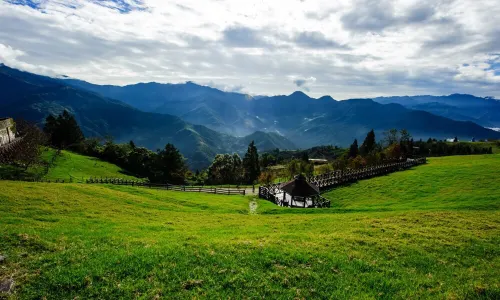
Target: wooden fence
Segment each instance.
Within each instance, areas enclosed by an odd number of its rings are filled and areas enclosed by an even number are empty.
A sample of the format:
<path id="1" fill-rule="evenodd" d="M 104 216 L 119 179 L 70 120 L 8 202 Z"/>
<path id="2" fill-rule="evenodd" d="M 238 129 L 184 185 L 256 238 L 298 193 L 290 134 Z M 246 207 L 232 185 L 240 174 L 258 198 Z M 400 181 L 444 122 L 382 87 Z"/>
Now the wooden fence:
<path id="1" fill-rule="evenodd" d="M 116 178 L 88 178 L 85 182 L 89 184 L 106 184 L 121 185 L 142 187 L 149 188 L 169 190 L 175 191 L 190 192 L 206 193 L 210 194 L 227 195 L 245 195 L 246 193 L 245 189 L 229 188 L 221 188 L 198 186 L 177 185 L 167 184 L 158 184 L 147 182 L 142 181 L 138 181 Z"/>
<path id="2" fill-rule="evenodd" d="M 393 162 L 381 164 L 382 165 L 371 166 L 359 169 L 354 169 L 340 170 L 308 178 L 309 182 L 314 184 L 319 187 L 320 191 L 328 190 L 344 184 L 355 182 L 359 180 L 371 178 L 384 175 L 391 173 L 408 169 L 426 163 L 426 159 L 424 156 L 423 158 L 409 159 L 405 161 Z"/>
<path id="3" fill-rule="evenodd" d="M 321 193 L 346 184 L 352 183 L 363 179 L 367 179 L 388 174 L 391 173 L 408 169 L 418 165 L 425 164 L 427 159 L 424 156 L 423 158 L 409 159 L 404 161 L 385 163 L 380 165 L 367 167 L 359 169 L 355 169 L 339 170 L 332 172 L 307 178 L 307 181 L 319 187 Z M 276 204 L 279 199 L 275 196 L 283 192 L 280 187 L 283 183 L 277 183 L 259 187 L 259 198 L 266 199 Z"/>

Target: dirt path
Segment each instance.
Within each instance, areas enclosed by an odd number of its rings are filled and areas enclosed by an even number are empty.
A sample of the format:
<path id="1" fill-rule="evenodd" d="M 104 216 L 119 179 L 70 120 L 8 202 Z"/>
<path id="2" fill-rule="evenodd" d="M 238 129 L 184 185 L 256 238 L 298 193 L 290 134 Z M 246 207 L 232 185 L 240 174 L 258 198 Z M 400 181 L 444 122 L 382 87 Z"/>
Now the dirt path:
<path id="1" fill-rule="evenodd" d="M 256 186 L 254 191 L 253 188 L 249 187 L 251 188 L 245 188 L 245 195 L 258 195 L 259 190 L 258 186 L 257 188 Z"/>
<path id="2" fill-rule="evenodd" d="M 257 202 L 255 198 L 253 199 L 249 202 L 249 213 L 250 215 L 254 215 L 257 214 L 258 203 Z"/>

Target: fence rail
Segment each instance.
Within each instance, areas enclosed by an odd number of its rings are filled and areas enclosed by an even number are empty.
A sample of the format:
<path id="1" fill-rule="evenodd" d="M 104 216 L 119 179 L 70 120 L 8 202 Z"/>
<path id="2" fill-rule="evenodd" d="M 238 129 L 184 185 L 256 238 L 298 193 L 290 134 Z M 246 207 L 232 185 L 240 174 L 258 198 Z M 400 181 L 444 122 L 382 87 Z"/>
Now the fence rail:
<path id="1" fill-rule="evenodd" d="M 199 186 L 174 185 L 170 184 L 157 184 L 148 182 L 138 181 L 116 178 L 88 178 L 85 182 L 89 184 L 106 184 L 121 185 L 142 187 L 169 190 L 175 191 L 190 192 L 206 193 L 210 194 L 227 195 L 246 195 L 246 189 L 228 188 L 219 188 Z"/>
<path id="2" fill-rule="evenodd" d="M 408 169 L 426 163 L 426 159 L 424 156 L 423 158 L 409 159 L 405 161 L 392 162 L 374 166 L 371 166 L 359 169 L 348 169 L 344 171 L 340 170 L 308 178 L 309 182 L 314 184 L 319 187 L 320 191 L 328 190 L 347 183 L 355 182 L 359 180 L 371 178 L 384 175 L 391 173 Z"/>
<path id="3" fill-rule="evenodd" d="M 427 161 L 425 157 L 421 158 L 411 159 L 404 161 L 385 163 L 380 165 L 367 167 L 360 169 L 352 170 L 354 169 L 340 170 L 316 176 L 309 177 L 307 181 L 319 187 L 321 193 L 346 184 L 355 182 L 359 180 L 371 178 L 384 175 L 391 173 L 408 169 L 426 163 Z M 277 183 L 259 187 L 259 198 L 266 199 L 277 204 L 281 200 L 275 195 L 283 193 L 280 187 L 283 183 Z"/>

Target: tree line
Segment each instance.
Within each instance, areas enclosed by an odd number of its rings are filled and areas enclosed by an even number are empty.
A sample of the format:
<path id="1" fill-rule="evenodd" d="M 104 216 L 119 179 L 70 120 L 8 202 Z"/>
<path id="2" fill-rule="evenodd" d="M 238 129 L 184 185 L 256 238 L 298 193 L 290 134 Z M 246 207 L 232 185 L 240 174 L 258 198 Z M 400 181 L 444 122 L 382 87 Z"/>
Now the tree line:
<path id="1" fill-rule="evenodd" d="M 114 142 L 112 138 L 107 138 L 103 141 L 97 138 L 85 138 L 74 117 L 65 110 L 63 113 L 57 116 L 49 115 L 46 119 L 44 131 L 51 146 L 60 149 L 68 149 L 81 154 L 96 157 L 119 166 L 133 175 L 149 179 L 150 182 L 180 184 L 190 183 L 205 184 L 229 184 L 255 183 L 260 175 L 260 168 L 258 151 L 252 140 L 243 159 L 237 154 L 218 154 L 209 168 L 205 171 L 198 171 L 194 173 L 189 171 L 186 160 L 175 146 L 169 142 L 163 149 L 152 151 L 143 147 L 137 147 L 133 141 L 120 144 Z"/>
<path id="2" fill-rule="evenodd" d="M 273 169 L 275 165 L 271 164 L 267 165 L 261 176 L 261 183 L 272 183 L 277 177 L 281 180 L 286 179 L 290 179 L 299 173 L 309 176 L 331 172 L 334 170 L 355 169 L 376 165 L 386 162 L 418 157 L 481 154 L 491 154 L 493 151 L 491 146 L 484 146 L 480 143 L 460 143 L 456 137 L 453 143 L 431 139 L 425 142 L 421 140 L 415 142 L 409 131 L 405 129 L 391 129 L 384 132 L 382 138 L 378 142 L 374 130 L 369 131 L 360 146 L 356 138 L 352 144 L 334 159 L 329 159 L 329 163 L 315 167 L 308 159 L 307 155 L 303 153 L 290 159 L 282 164 L 281 168 Z M 500 147 L 500 141 L 497 142 Z"/>
<path id="3" fill-rule="evenodd" d="M 39 162 L 41 145 L 47 144 L 58 149 L 68 149 L 81 154 L 96 157 L 119 166 L 132 175 L 147 179 L 152 182 L 179 184 L 238 184 L 272 183 L 278 176 L 282 179 L 289 179 L 298 174 L 309 176 L 348 168 L 355 169 L 392 160 L 403 160 L 417 156 L 435 156 L 481 154 L 492 153 L 492 147 L 486 147 L 479 143 L 467 143 L 438 141 L 434 139 L 414 141 L 410 133 L 404 129 L 400 130 L 392 129 L 385 132 L 378 143 L 374 130 L 369 131 L 361 144 L 355 139 L 348 149 L 344 149 L 334 146 L 322 146 L 300 151 L 284 151 L 276 150 L 267 152 L 260 156 L 254 142 L 250 143 L 243 159 L 237 153 L 229 154 L 218 154 L 207 169 L 193 172 L 188 169 L 185 159 L 176 147 L 169 143 L 162 149 L 155 151 L 136 146 L 134 142 L 118 144 L 111 138 L 102 139 L 85 137 L 76 120 L 69 112 L 65 111 L 59 115 L 46 117 L 43 133 L 34 125 L 24 122 L 18 122 L 18 133 L 24 137 L 25 145 L 21 151 L 0 157 L 9 160 L 0 162 L 16 164 L 26 168 Z M 309 159 L 310 155 L 329 158 L 329 163 L 315 167 Z"/>

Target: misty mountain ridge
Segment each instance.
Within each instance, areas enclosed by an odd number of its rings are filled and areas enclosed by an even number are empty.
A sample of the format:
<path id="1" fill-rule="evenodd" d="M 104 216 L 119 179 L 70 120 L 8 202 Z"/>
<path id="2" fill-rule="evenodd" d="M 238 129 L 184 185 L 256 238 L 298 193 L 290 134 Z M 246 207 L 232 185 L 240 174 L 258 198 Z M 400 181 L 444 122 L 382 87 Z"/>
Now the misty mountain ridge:
<path id="1" fill-rule="evenodd" d="M 191 124 L 174 115 L 144 112 L 121 101 L 105 97 L 98 93 L 68 85 L 60 80 L 20 71 L 3 66 L 0 69 L 0 111 L 2 115 L 29 120 L 42 125 L 49 114 L 58 114 L 65 110 L 73 114 L 87 137 L 100 137 L 113 136 L 117 142 L 127 142 L 132 139 L 136 144 L 154 150 L 162 148 L 168 143 L 174 143 L 188 160 L 189 165 L 194 169 L 207 167 L 216 154 L 237 152 L 243 154 L 247 147 L 250 139 L 255 138 L 256 145 L 261 145 L 262 150 L 271 150 L 276 148 L 287 149 L 297 148 L 294 144 L 283 137 L 261 132 L 249 137 L 235 137 L 212 130 L 202 125 Z"/>
<path id="2" fill-rule="evenodd" d="M 354 138 L 360 139 L 372 128 L 379 134 L 390 128 L 408 128 L 416 138 L 447 138 L 457 136 L 462 139 L 481 138 L 495 138 L 497 134 L 476 124 L 478 119 L 461 112 L 468 109 L 453 105 L 449 102 L 466 107 L 481 106 L 481 99 L 493 104 L 498 101 L 467 95 L 454 94 L 449 96 L 418 96 L 417 101 L 408 96 L 368 99 L 354 99 L 338 101 L 329 96 L 324 96 L 317 99 L 310 97 L 303 92 L 297 91 L 287 95 L 253 97 L 237 93 L 228 93 L 212 88 L 198 85 L 191 82 L 183 84 L 166 84 L 152 83 L 119 87 L 101 86 L 78 82 L 78 87 L 84 87 L 109 97 L 114 97 L 133 106 L 141 99 L 152 99 L 147 101 L 149 108 L 157 112 L 173 114 L 192 123 L 203 125 L 218 131 L 237 136 L 247 135 L 257 131 L 280 133 L 302 148 L 326 144 L 348 146 Z M 438 105 L 427 105 L 427 101 L 445 97 L 460 97 L 458 101 L 449 100 Z M 140 93 L 148 94 L 141 98 Z M 478 102 L 470 105 L 471 100 Z M 129 95 L 139 95 L 134 98 Z M 488 115 L 482 115 L 483 120 Z M 152 103 L 158 107 L 153 108 Z"/>
<path id="3" fill-rule="evenodd" d="M 280 99 L 306 114 L 308 118 L 314 118 L 318 112 L 324 109 L 329 110 L 334 106 L 327 103 L 335 100 L 327 95 L 316 99 L 310 97 L 303 92 L 297 91 L 287 95 L 253 97 L 245 94 L 223 92 L 217 89 L 190 82 L 183 84 L 174 84 L 146 83 L 121 87 L 117 86 L 99 86 L 80 81 L 70 83 L 102 94 L 108 97 L 117 99 L 143 110 L 174 114 L 190 122 L 204 125 L 216 130 L 235 135 L 242 135 L 249 134 L 257 130 L 279 132 L 286 132 L 288 128 L 278 128 L 268 121 L 279 121 L 266 119 L 267 123 L 263 121 L 259 108 L 265 107 L 260 100 Z M 421 110 L 458 121 L 470 121 L 485 127 L 500 127 L 500 101 L 488 98 L 483 98 L 465 94 L 452 94 L 447 96 L 429 96 L 431 95 L 382 97 L 373 98 L 374 101 L 383 104 L 399 104 L 414 110 Z M 309 105 L 311 100 L 317 100 L 326 102 L 325 106 L 317 105 L 310 109 Z M 267 109 L 274 110 L 274 114 L 278 114 L 285 104 L 281 103 L 277 109 L 268 105 Z M 433 102 L 445 105 L 446 106 L 426 105 Z M 289 113 L 289 109 L 280 113 Z M 352 101 L 352 99 L 336 102 Z"/>
<path id="4" fill-rule="evenodd" d="M 361 141 L 369 130 L 374 129 L 380 141 L 383 131 L 393 128 L 407 128 L 416 139 L 426 139 L 430 137 L 443 139 L 457 136 L 460 140 L 477 139 L 500 139 L 500 133 L 481 127 L 465 114 L 454 115 L 467 120 L 458 121 L 428 112 L 428 110 L 453 110 L 467 102 L 485 98 L 461 95 L 455 105 L 442 101 L 432 101 L 438 104 L 427 104 L 435 96 L 419 96 L 416 102 L 409 97 L 401 97 L 366 99 L 354 99 L 337 101 L 328 95 L 315 99 L 299 91 L 287 95 L 254 97 L 243 94 L 223 91 L 191 82 L 179 84 L 141 83 L 127 86 L 95 85 L 81 80 L 51 78 L 4 67 L 0 68 L 1 108 L 14 116 L 27 116 L 39 122 L 49 113 L 55 113 L 67 108 L 73 113 L 87 135 L 113 135 L 119 141 L 132 140 L 151 149 L 163 147 L 166 142 L 173 142 L 190 161 L 191 165 L 205 166 L 215 154 L 235 151 L 243 153 L 250 138 L 255 138 L 260 151 L 272 149 L 308 148 L 320 145 L 335 145 L 346 147 L 356 138 Z M 484 99 L 489 103 L 497 103 L 496 99 Z"/>
<path id="5" fill-rule="evenodd" d="M 397 103 L 409 108 L 427 111 L 437 115 L 460 121 L 471 121 L 485 127 L 500 127 L 500 101 L 490 97 L 478 97 L 466 94 L 452 94 L 447 96 L 432 96 L 428 95 L 399 97 L 395 96 L 391 97 L 384 97 L 374 98 L 374 100 L 382 104 L 393 103 Z"/>

